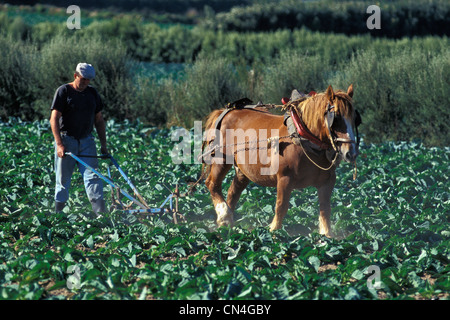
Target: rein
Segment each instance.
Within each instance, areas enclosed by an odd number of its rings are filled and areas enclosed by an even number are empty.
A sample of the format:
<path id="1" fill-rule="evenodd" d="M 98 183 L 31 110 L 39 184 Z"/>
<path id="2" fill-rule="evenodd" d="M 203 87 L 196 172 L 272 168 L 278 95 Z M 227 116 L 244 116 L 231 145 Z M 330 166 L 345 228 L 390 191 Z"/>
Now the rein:
<path id="1" fill-rule="evenodd" d="M 300 145 L 304 153 L 309 160 L 317 167 L 322 170 L 327 171 L 331 169 L 335 164 L 335 163 L 337 160 L 339 154 L 340 153 L 336 152 L 335 153 L 334 159 L 331 162 L 330 166 L 327 168 L 325 168 L 319 165 L 310 158 L 305 149 L 300 139 Z"/>

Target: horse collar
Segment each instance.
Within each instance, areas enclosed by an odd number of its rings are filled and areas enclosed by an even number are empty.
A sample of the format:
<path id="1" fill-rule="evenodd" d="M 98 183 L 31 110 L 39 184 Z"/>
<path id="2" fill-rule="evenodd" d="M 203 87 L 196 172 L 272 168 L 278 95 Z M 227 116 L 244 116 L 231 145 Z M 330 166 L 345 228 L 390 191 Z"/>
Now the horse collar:
<path id="1" fill-rule="evenodd" d="M 290 111 L 290 118 L 291 118 L 297 132 L 299 136 L 308 140 L 320 147 L 321 149 L 326 150 L 330 148 L 332 146 L 328 143 L 322 141 L 312 133 L 310 131 L 302 120 L 292 108 Z M 292 134 L 291 132 L 288 133 Z"/>

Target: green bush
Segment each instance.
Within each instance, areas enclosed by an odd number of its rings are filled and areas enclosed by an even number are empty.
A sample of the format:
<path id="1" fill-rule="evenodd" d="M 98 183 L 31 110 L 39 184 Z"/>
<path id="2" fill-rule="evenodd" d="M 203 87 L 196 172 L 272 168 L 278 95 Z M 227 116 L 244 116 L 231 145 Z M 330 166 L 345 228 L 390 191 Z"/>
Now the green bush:
<path id="1" fill-rule="evenodd" d="M 42 22 L 34 25 L 31 30 L 30 35 L 32 42 L 40 47 L 46 43 L 50 42 L 54 37 L 61 33 L 66 28 L 60 24 L 53 23 L 47 22 Z"/>
<path id="2" fill-rule="evenodd" d="M 215 54 L 230 59 L 233 64 L 245 64 L 251 66 L 255 63 L 265 63 L 286 50 L 293 50 L 310 55 L 319 55 L 324 59 L 324 63 L 337 64 L 350 58 L 354 52 L 374 46 L 384 51 L 398 46 L 407 47 L 415 43 L 428 46 L 430 51 L 436 46 L 449 43 L 435 38 L 424 38 L 428 40 L 404 38 L 398 41 L 374 38 L 369 31 L 357 36 L 345 36 L 344 34 L 311 32 L 300 24 L 293 30 L 280 30 L 268 32 L 262 32 L 258 29 L 253 32 L 244 32 L 216 31 L 198 26 L 175 25 L 163 26 L 145 21 L 138 15 L 116 16 L 112 18 L 95 20 L 85 25 L 83 21 L 81 30 L 67 30 L 65 23 L 55 22 L 43 22 L 32 25 L 23 24 L 20 16 L 13 19 L 3 12 L 0 16 L 1 34 L 14 35 L 15 39 L 30 38 L 32 42 L 41 48 L 54 37 L 61 34 L 67 37 L 75 36 L 79 39 L 89 39 L 93 37 L 111 40 L 116 39 L 124 45 L 133 59 L 157 63 L 193 63 L 200 54 L 207 55 Z M 340 31 L 331 28 L 327 31 Z"/>
<path id="3" fill-rule="evenodd" d="M 133 102 L 128 108 L 128 114 L 122 118 L 133 120 L 139 119 L 148 125 L 159 127 L 163 127 L 167 124 L 169 116 L 168 111 L 170 108 L 170 90 L 168 90 L 169 86 L 163 83 L 169 80 L 161 81 L 152 77 L 139 76 L 136 81 L 135 94 L 135 98 Z M 113 112 L 111 114 L 114 118 L 115 116 Z"/>
<path id="4" fill-rule="evenodd" d="M 1 59 L 0 68 L 0 117 L 4 120 L 10 117 L 24 117 L 28 119 L 32 119 L 37 116 L 39 116 L 31 106 L 35 96 L 40 92 L 36 87 L 39 83 L 33 82 L 36 76 L 37 56 L 37 51 L 35 47 L 31 45 L 26 45 L 10 36 L 0 36 L 0 55 Z"/>
<path id="5" fill-rule="evenodd" d="M 170 94 L 170 106 L 168 109 L 170 123 L 191 127 L 194 120 L 200 120 L 206 116 L 212 110 L 222 107 L 227 103 L 243 97 L 245 89 L 240 87 L 237 73 L 229 61 L 224 58 L 213 56 L 199 58 L 193 66 L 187 69 L 185 77 L 176 83 L 170 80 L 165 83 L 165 88 Z"/>
<path id="6" fill-rule="evenodd" d="M 308 92 L 312 90 L 318 91 L 322 90 L 326 85 L 326 77 L 327 73 L 330 69 L 330 65 L 323 62 L 322 56 L 316 55 L 312 56 L 291 51 L 287 51 L 282 53 L 269 64 L 261 70 L 261 74 L 257 86 L 256 93 L 258 100 L 262 100 L 263 102 L 280 104 L 281 97 L 290 97 L 292 90 L 297 89 L 303 92 Z"/>
<path id="7" fill-rule="evenodd" d="M 14 18 L 10 17 L 4 12 L 0 12 L 0 35 L 7 35 L 17 40 L 24 40 L 28 38 L 30 31 L 31 33 L 31 28 L 20 15 Z"/>
<path id="8" fill-rule="evenodd" d="M 158 63 L 189 63 L 193 61 L 199 49 L 202 35 L 191 31 L 185 27 L 177 25 L 168 28 L 164 28 L 154 24 L 145 24 L 142 28 L 141 40 L 139 50 L 134 54 L 139 60 L 150 61 Z"/>
<path id="9" fill-rule="evenodd" d="M 112 19 L 95 21 L 77 31 L 76 35 L 82 38 L 90 38 L 92 37 L 104 39 L 114 39 L 120 41 L 122 47 L 123 45 L 129 54 L 134 55 L 139 49 L 139 42 L 142 36 L 141 24 L 142 22 L 127 16 L 119 19 L 114 18 Z"/>

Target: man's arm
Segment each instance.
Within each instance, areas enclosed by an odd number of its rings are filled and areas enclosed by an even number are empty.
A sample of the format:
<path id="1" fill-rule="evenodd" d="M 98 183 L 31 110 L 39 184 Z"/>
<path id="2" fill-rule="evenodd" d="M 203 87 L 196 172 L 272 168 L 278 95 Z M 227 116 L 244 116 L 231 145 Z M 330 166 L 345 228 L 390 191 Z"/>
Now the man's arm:
<path id="1" fill-rule="evenodd" d="M 101 112 L 97 112 L 95 116 L 95 125 L 96 129 L 101 145 L 101 153 L 104 154 L 109 154 L 107 148 L 106 143 L 107 145 L 106 138 L 106 126 Z"/>
<path id="2" fill-rule="evenodd" d="M 59 122 L 61 117 L 61 112 L 57 110 L 53 109 L 51 114 L 50 121 L 50 123 L 55 142 L 56 143 L 57 153 L 58 157 L 63 158 L 65 155 L 65 148 L 63 144 L 60 132 Z"/>

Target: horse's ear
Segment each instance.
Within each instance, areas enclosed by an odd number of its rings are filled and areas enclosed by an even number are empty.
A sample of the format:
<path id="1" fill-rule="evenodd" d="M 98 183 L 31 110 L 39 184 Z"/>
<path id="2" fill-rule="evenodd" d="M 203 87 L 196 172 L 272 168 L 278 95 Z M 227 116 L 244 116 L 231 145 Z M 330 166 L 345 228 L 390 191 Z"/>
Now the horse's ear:
<path id="1" fill-rule="evenodd" d="M 353 84 L 351 84 L 348 88 L 347 92 L 348 96 L 350 96 L 352 99 L 353 95 Z"/>
<path id="2" fill-rule="evenodd" d="M 330 84 L 326 91 L 326 97 L 327 97 L 329 101 L 333 101 L 334 99 L 334 93 L 331 85 Z"/>

